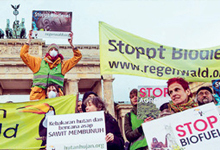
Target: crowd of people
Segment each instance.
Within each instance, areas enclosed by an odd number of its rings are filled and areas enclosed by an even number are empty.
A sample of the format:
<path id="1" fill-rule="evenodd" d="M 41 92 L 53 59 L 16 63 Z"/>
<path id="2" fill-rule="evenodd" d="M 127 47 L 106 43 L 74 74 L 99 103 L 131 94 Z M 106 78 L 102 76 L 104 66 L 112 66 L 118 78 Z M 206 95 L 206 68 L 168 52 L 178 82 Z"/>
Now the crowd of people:
<path id="1" fill-rule="evenodd" d="M 27 42 L 21 49 L 20 56 L 24 62 L 34 73 L 33 84 L 30 95 L 30 100 L 41 100 L 47 98 L 52 98 L 62 96 L 64 95 L 63 89 L 64 79 L 64 75 L 76 65 L 80 60 L 82 56 L 81 52 L 72 44 L 73 35 L 74 34 L 70 33 L 70 39 L 68 39 L 73 51 L 74 55 L 71 59 L 64 61 L 63 55 L 59 53 L 59 46 L 54 43 L 48 46 L 48 51 L 43 59 L 39 57 L 32 56 L 28 53 L 32 37 L 32 31 L 29 31 L 29 37 Z M 107 143 L 107 150 L 121 150 L 125 149 L 134 150 L 147 150 L 149 146 L 146 140 L 142 127 L 142 123 L 150 121 L 154 119 L 154 118 L 149 117 L 143 120 L 137 118 L 138 90 L 136 89 L 132 89 L 129 94 L 130 101 L 133 108 L 125 116 L 124 127 L 124 131 L 126 138 L 128 142 L 125 142 L 121 133 L 118 123 L 112 115 L 107 112 L 105 103 L 102 100 L 95 92 L 91 91 L 84 93 L 82 101 L 77 101 L 77 113 L 82 113 L 96 111 L 104 111 L 106 132 L 106 136 L 105 139 Z M 192 100 L 192 94 L 187 81 L 182 78 L 176 77 L 177 78 L 172 78 L 167 81 L 168 94 L 172 101 L 163 104 L 160 108 L 160 115 L 157 117 L 162 117 L 176 113 L 208 103 L 213 102 L 216 104 L 218 103 L 214 96 L 211 88 L 207 86 L 200 87 L 196 93 L 196 98 Z M 159 149 L 163 147 L 158 146 Z"/>
<path id="2" fill-rule="evenodd" d="M 148 150 L 148 144 L 145 137 L 142 127 L 142 123 L 147 122 L 153 120 L 153 118 L 149 117 L 144 120 L 137 118 L 138 90 L 136 89 L 132 89 L 129 94 L 130 101 L 132 106 L 133 106 L 130 112 L 125 115 L 124 126 L 124 131 L 127 141 L 125 143 L 117 122 L 106 109 L 106 105 L 102 100 L 95 92 L 91 91 L 86 92 L 83 96 L 82 101 L 79 101 L 77 107 L 78 113 L 97 111 L 104 111 L 105 113 L 106 139 L 107 145 L 107 149 L 110 150 L 125 150 L 123 149 L 130 150 Z M 213 91 L 210 87 L 206 86 L 201 87 L 197 90 L 195 99 L 192 99 L 192 94 L 187 81 L 182 78 L 170 78 L 167 82 L 168 93 L 171 99 L 171 101 L 160 106 L 160 115 L 157 117 L 162 117 L 183 111 L 192 108 L 212 102 L 217 103 L 213 95 Z M 58 88 L 53 86 L 47 89 L 47 97 L 50 98 L 50 95 L 58 95 Z M 52 91 L 56 94 L 48 94 Z M 159 143 L 158 148 L 162 148 Z"/>
<path id="3" fill-rule="evenodd" d="M 158 118 L 163 117 L 174 114 L 175 113 L 181 112 L 185 110 L 213 102 L 214 104 L 218 103 L 216 99 L 214 98 L 212 89 L 211 88 L 207 86 L 203 86 L 198 89 L 196 93 L 196 98 L 192 100 L 192 94 L 187 81 L 182 78 L 176 77 L 177 78 L 172 78 L 167 81 L 167 87 L 168 91 L 167 92 L 171 99 L 170 102 L 163 103 L 160 107 L 160 113 L 158 117 Z M 153 147 L 152 146 L 147 144 L 143 131 L 141 123 L 153 120 L 153 118 L 149 117 L 144 120 L 138 119 L 137 118 L 137 101 L 138 91 L 137 89 L 133 89 L 130 93 L 130 100 L 133 107 L 131 111 L 125 115 L 125 124 L 124 122 L 125 135 L 126 137 L 129 142 L 129 149 L 132 150 L 147 150 L 149 146 Z M 159 145 L 154 145 L 154 149 L 155 147 L 159 149 L 163 148 L 163 144 L 157 144 Z"/>

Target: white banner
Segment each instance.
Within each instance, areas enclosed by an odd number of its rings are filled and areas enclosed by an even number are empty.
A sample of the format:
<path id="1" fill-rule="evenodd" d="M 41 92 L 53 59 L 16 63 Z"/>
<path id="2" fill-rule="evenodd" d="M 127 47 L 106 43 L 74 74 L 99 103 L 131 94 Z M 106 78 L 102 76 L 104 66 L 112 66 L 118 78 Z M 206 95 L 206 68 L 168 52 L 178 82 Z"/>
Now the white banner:
<path id="1" fill-rule="evenodd" d="M 210 103 L 199 107 L 194 108 L 178 113 L 148 122 L 142 124 L 145 136 L 150 150 L 158 150 L 160 149 L 165 150 L 199 150 L 206 149 L 211 150 L 218 149 L 219 145 L 220 137 L 220 121 L 219 114 L 214 103 Z"/>
<path id="2" fill-rule="evenodd" d="M 47 139 L 47 150 L 73 150 L 71 149 L 78 150 L 86 149 L 91 150 L 107 150 L 107 148 L 105 138 L 106 134 L 105 127 L 104 111 L 96 111 L 98 112 L 80 113 L 64 115 L 49 116 L 48 120 Z"/>
<path id="3" fill-rule="evenodd" d="M 33 35 L 32 36 L 37 38 L 41 37 L 50 38 L 58 38 L 67 39 L 71 37 L 68 35 L 72 32 L 59 32 L 45 31 L 33 31 Z"/>

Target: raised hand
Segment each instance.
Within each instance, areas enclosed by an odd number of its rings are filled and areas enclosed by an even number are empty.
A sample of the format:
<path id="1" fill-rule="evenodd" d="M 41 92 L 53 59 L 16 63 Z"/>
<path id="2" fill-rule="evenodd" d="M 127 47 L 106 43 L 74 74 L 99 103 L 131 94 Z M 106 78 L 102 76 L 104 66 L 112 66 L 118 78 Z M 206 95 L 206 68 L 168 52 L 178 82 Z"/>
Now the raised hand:
<path id="1" fill-rule="evenodd" d="M 32 37 L 32 30 L 29 30 L 28 38 L 27 43 L 28 44 L 30 44 Z"/>
<path id="2" fill-rule="evenodd" d="M 72 45 L 73 35 L 72 30 L 69 35 L 70 35 L 70 39 L 69 37 L 68 41 L 73 48 L 74 48 L 73 43 Z"/>

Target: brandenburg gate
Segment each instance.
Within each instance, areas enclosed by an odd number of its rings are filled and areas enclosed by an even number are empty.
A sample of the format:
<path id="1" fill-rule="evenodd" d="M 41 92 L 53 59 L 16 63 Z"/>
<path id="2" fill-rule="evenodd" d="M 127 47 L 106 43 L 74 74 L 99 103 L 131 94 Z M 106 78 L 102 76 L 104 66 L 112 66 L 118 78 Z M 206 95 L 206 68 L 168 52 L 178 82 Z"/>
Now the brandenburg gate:
<path id="1" fill-rule="evenodd" d="M 81 52 L 83 56 L 77 65 L 68 72 L 65 76 L 64 88 L 64 92 L 66 95 L 71 94 L 83 93 L 88 91 L 92 91 L 96 92 L 99 96 L 103 98 L 108 105 L 108 109 L 110 113 L 114 115 L 114 107 L 113 92 L 112 85 L 113 79 L 112 75 L 100 75 L 99 46 L 97 45 L 76 45 Z M 31 70 L 24 64 L 20 57 L 20 50 L 22 46 L 26 41 L 26 39 L 1 39 L 0 42 L 0 95 L 8 95 L 6 94 L 15 95 L 29 95 L 32 84 L 33 74 Z M 30 55 L 43 58 L 47 51 L 47 46 L 43 40 L 39 39 L 33 39 L 30 45 L 29 53 Z M 59 45 L 60 49 L 60 53 L 64 56 L 64 59 L 70 59 L 73 55 L 72 48 L 68 45 Z"/>
<path id="2" fill-rule="evenodd" d="M 73 68 L 65 75 L 64 90 L 65 95 L 72 94 L 82 94 L 88 91 L 93 91 L 97 93 L 107 104 L 107 110 L 118 120 L 119 126 L 124 137 L 126 139 L 124 135 L 124 115 L 133 107 L 129 104 L 120 104 L 115 107 L 113 96 L 113 90 L 112 83 L 115 79 L 110 75 L 100 75 L 100 66 L 99 45 L 76 45 L 82 53 L 82 58 L 74 68 Z M 20 57 L 20 50 L 23 45 L 27 39 L 0 39 L 0 95 L 29 95 L 33 80 L 33 74 L 31 70 L 24 64 Z M 42 39 L 33 39 L 30 45 L 29 53 L 30 55 L 43 58 L 47 51 L 47 46 Z M 74 56 L 70 45 L 59 45 L 60 49 L 59 51 L 64 57 L 64 59 L 69 59 Z M 191 90 L 194 95 L 197 90 L 203 83 L 190 83 Z"/>

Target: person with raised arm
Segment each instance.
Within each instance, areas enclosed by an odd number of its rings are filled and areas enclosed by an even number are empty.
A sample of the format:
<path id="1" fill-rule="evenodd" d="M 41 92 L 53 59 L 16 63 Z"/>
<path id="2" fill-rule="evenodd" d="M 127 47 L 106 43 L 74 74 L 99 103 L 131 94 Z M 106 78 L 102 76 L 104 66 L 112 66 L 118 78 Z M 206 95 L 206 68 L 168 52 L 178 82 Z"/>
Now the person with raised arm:
<path id="1" fill-rule="evenodd" d="M 30 100 L 41 100 L 46 98 L 46 88 L 52 84 L 57 84 L 59 87 L 59 96 L 62 96 L 63 94 L 64 75 L 70 70 L 79 62 L 82 57 L 82 55 L 78 48 L 73 46 L 72 42 L 73 38 L 73 34 L 71 31 L 70 36 L 68 40 L 72 48 L 74 55 L 71 59 L 66 60 L 65 61 L 63 56 L 59 52 L 59 47 L 58 45 L 54 43 L 50 44 L 47 48 L 48 51 L 44 57 L 45 58 L 35 57 L 30 55 L 29 52 L 32 36 L 32 30 L 30 30 L 29 33 L 27 42 L 23 45 L 20 52 L 20 56 L 23 61 L 31 70 L 34 74 L 33 83 L 31 90 L 30 96 Z"/>

